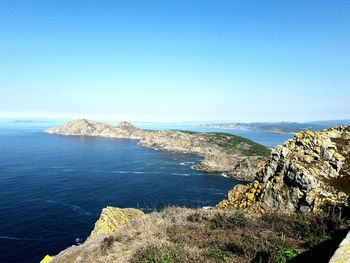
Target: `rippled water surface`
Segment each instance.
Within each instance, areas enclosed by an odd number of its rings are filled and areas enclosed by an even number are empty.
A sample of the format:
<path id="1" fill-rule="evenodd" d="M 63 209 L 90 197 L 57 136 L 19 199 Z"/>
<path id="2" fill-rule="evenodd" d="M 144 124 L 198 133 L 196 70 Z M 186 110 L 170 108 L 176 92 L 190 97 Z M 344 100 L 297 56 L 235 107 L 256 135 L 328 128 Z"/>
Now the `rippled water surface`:
<path id="1" fill-rule="evenodd" d="M 2 124 L 0 126 L 0 262 L 39 262 L 45 254 L 55 254 L 69 246 L 83 241 L 89 234 L 103 207 L 110 205 L 120 207 L 135 207 L 147 212 L 170 205 L 193 207 L 211 206 L 224 198 L 227 193 L 238 181 L 216 174 L 207 173 L 191 169 L 191 165 L 200 161 L 200 158 L 194 155 L 158 151 L 138 146 L 136 141 L 81 137 L 68 137 L 42 134 L 43 129 L 53 124 Z"/>

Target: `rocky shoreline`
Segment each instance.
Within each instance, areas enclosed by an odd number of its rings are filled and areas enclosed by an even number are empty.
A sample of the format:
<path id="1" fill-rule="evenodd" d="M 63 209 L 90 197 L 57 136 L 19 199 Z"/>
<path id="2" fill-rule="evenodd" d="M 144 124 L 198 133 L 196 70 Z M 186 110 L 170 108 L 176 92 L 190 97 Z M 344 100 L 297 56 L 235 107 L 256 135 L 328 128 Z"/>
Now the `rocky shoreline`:
<path id="1" fill-rule="evenodd" d="M 196 164 L 193 168 L 210 172 L 215 172 L 224 173 L 231 177 L 247 181 L 251 181 L 254 175 L 262 166 L 266 158 L 269 154 L 270 150 L 263 146 L 242 137 L 223 133 L 206 133 L 176 130 L 153 131 L 140 129 L 127 122 L 122 122 L 115 126 L 88 120 L 82 119 L 72 121 L 59 127 L 47 129 L 44 133 L 69 136 L 89 136 L 122 139 L 127 139 L 138 140 L 140 146 L 169 151 L 195 154 L 204 157 L 200 164 Z"/>

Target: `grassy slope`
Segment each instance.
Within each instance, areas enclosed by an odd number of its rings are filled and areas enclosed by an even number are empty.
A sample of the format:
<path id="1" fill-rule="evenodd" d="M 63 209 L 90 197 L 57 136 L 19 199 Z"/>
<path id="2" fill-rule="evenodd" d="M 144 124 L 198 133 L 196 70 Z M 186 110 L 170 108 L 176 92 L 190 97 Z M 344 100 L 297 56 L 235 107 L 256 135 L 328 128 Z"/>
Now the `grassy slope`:
<path id="1" fill-rule="evenodd" d="M 217 145 L 223 148 L 230 153 L 237 153 L 239 152 L 247 156 L 261 156 L 268 157 L 271 151 L 266 147 L 253 141 L 243 137 L 226 133 L 218 132 L 207 132 L 207 133 L 179 130 L 178 131 L 189 134 L 203 137 L 209 142 Z M 249 147 L 245 147 L 245 145 L 248 146 Z"/>
<path id="2" fill-rule="evenodd" d="M 146 220 L 136 220 L 111 236 L 104 239 L 97 250 L 89 252 L 92 259 L 98 258 L 102 262 L 114 262 L 108 259 L 119 260 L 124 255 L 129 255 L 129 261 L 124 257 L 124 262 L 165 263 L 206 262 L 270 262 L 283 263 L 302 252 L 306 251 L 331 238 L 335 230 L 347 227 L 345 223 L 335 219 L 318 216 L 307 217 L 300 215 L 291 216 L 272 214 L 260 217 L 253 217 L 238 211 L 228 211 L 224 212 L 213 210 L 208 211 L 182 208 L 169 208 L 161 212 L 153 212 Z"/>

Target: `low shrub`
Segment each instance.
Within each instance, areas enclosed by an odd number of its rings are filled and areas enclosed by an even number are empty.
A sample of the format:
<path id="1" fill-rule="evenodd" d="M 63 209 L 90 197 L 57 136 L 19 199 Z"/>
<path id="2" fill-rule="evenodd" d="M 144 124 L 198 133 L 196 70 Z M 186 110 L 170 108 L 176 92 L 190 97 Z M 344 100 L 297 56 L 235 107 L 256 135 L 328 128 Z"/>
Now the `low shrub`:
<path id="1" fill-rule="evenodd" d="M 284 243 L 276 242 L 274 248 L 272 252 L 272 259 L 277 263 L 284 263 L 296 256 L 298 254 L 295 248 L 292 246 L 288 244 Z"/>
<path id="2" fill-rule="evenodd" d="M 216 261 L 227 261 L 227 260 L 229 257 L 228 253 L 225 251 L 218 249 L 213 249 L 209 251 L 209 255 Z"/>
<path id="3" fill-rule="evenodd" d="M 331 237 L 327 234 L 323 233 L 318 235 L 313 236 L 308 240 L 306 244 L 308 248 L 312 248 L 324 242 L 325 241 L 329 240 Z"/>
<path id="4" fill-rule="evenodd" d="M 109 236 L 105 238 L 104 238 L 101 243 L 100 246 L 100 250 L 102 253 L 106 253 L 112 246 L 115 241 L 115 238 L 113 236 Z"/>

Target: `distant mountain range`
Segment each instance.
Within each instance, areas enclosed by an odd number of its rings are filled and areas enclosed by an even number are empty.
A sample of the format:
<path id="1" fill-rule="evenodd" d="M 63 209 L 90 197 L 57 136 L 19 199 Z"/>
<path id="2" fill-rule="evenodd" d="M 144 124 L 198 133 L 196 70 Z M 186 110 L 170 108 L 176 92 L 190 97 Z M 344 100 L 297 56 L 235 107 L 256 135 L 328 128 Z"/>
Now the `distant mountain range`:
<path id="1" fill-rule="evenodd" d="M 295 122 L 265 122 L 243 123 L 221 123 L 200 125 L 202 127 L 220 129 L 236 130 L 259 131 L 267 132 L 286 133 L 294 133 L 299 131 L 308 130 L 312 130 L 314 131 L 321 130 L 336 126 L 346 125 L 350 125 L 350 120 L 329 120 L 325 121 L 317 121 L 301 123 Z"/>

